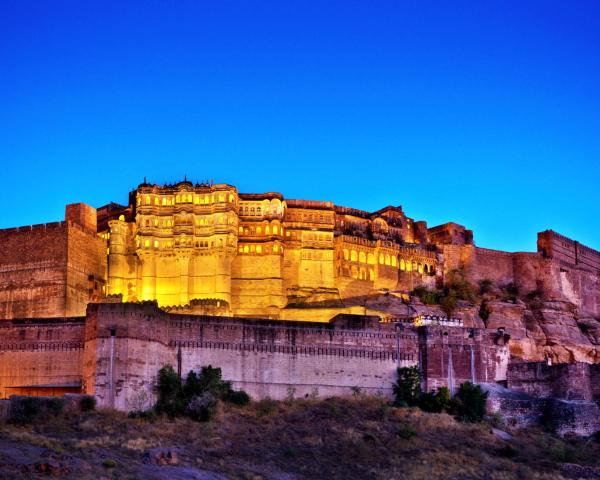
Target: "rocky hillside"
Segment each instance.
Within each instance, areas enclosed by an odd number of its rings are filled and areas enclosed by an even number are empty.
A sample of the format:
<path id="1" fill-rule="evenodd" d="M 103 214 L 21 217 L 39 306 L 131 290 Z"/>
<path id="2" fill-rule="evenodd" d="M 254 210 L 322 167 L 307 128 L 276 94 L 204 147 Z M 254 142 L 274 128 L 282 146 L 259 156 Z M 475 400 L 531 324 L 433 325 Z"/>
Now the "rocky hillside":
<path id="1" fill-rule="evenodd" d="M 0 478 L 15 478 L 138 479 L 312 479 L 487 479 L 492 480 L 590 478 L 600 474 L 600 442 L 594 439 L 559 439 L 538 430 L 509 431 L 497 417 L 488 423 L 462 425 L 446 414 L 431 414 L 415 409 L 391 407 L 385 400 L 358 396 L 353 398 L 309 399 L 278 402 L 266 400 L 243 407 L 224 405 L 215 419 L 207 423 L 197 423 L 185 418 L 172 421 L 160 418 L 152 421 L 128 418 L 125 414 L 108 411 L 64 414 L 23 426 L 0 424 Z"/>

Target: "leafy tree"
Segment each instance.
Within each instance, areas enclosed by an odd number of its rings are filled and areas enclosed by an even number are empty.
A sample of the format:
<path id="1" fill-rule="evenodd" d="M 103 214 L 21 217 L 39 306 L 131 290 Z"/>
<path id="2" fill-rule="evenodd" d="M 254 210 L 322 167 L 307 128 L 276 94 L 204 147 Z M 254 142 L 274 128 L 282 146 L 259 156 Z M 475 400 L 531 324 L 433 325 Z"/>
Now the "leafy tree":
<path id="1" fill-rule="evenodd" d="M 445 387 L 440 387 L 437 391 L 427 392 L 422 394 L 419 400 L 419 406 L 422 410 L 433 413 L 440 413 L 444 411 L 450 411 L 452 404 L 449 389 Z"/>
<path id="2" fill-rule="evenodd" d="M 493 288 L 493 281 L 490 279 L 486 278 L 479 281 L 479 291 L 480 295 L 484 295 L 492 292 Z"/>
<path id="3" fill-rule="evenodd" d="M 453 400 L 453 407 L 459 421 L 468 422 L 478 422 L 482 421 L 486 413 L 486 408 L 488 392 L 483 391 L 480 385 L 476 385 L 470 382 L 464 382 L 460 387 Z"/>
<path id="4" fill-rule="evenodd" d="M 156 405 L 156 409 L 158 413 L 164 413 L 172 417 L 179 415 L 185 410 L 185 403 L 183 399 L 181 380 L 178 374 L 176 373 L 171 365 L 165 365 L 159 370 L 158 377 L 158 399 Z"/>
<path id="5" fill-rule="evenodd" d="M 421 389 L 420 385 L 421 377 L 418 365 L 409 367 L 399 367 L 397 370 L 397 382 L 393 386 L 393 392 L 395 396 L 394 404 L 398 406 L 408 405 L 409 406 L 413 406 L 417 405 L 421 394 Z"/>

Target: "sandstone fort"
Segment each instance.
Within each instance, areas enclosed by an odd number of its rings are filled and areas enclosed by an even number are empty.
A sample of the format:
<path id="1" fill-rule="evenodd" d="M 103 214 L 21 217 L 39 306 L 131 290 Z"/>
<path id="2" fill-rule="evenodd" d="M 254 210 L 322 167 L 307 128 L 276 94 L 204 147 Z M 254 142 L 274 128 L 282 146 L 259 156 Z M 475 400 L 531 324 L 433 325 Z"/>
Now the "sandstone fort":
<path id="1" fill-rule="evenodd" d="M 230 185 L 183 181 L 173 185 L 140 184 L 130 195 L 127 206 L 112 203 L 97 209 L 82 203 L 67 206 L 64 221 L 0 230 L 0 399 L 14 394 L 59 395 L 69 392 L 95 394 L 101 406 L 129 410 L 152 398 L 158 368 L 169 363 L 182 373 L 209 364 L 221 367 L 226 378 L 255 397 L 319 394 L 345 396 L 357 388 L 373 394 L 389 395 L 397 366 L 419 365 L 425 390 L 444 385 L 452 389 L 466 380 L 499 388 L 495 406 L 519 417 L 521 401 L 530 401 L 530 418 L 538 408 L 572 409 L 575 429 L 600 429 L 596 401 L 600 393 L 600 253 L 551 230 L 538 233 L 537 252 L 504 252 L 477 247 L 471 230 L 452 222 L 433 227 L 407 216 L 400 206 L 388 206 L 372 213 L 323 201 L 287 199 L 281 193 L 245 194 Z M 427 300 L 427 294 L 444 291 L 455 282 L 474 290 L 477 298 L 458 297 L 452 304 Z"/>

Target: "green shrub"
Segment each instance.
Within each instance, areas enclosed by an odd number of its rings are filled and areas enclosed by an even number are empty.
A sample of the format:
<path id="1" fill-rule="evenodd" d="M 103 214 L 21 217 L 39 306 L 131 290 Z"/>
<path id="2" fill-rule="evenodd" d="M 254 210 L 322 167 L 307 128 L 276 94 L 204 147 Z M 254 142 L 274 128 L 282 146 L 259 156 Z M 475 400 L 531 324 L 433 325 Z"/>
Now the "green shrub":
<path id="1" fill-rule="evenodd" d="M 156 413 L 154 409 L 149 409 L 145 410 L 135 410 L 128 413 L 129 418 L 139 419 L 148 422 L 153 423 L 157 418 Z"/>
<path id="2" fill-rule="evenodd" d="M 484 321 L 486 321 L 489 319 L 490 313 L 486 302 L 482 302 L 482 303 L 479 310 L 479 314 L 480 318 Z"/>
<path id="3" fill-rule="evenodd" d="M 117 463 L 115 460 L 111 459 L 107 459 L 102 462 L 103 467 L 111 469 L 117 467 Z"/>
<path id="4" fill-rule="evenodd" d="M 513 303 L 517 301 L 519 293 L 519 288 L 515 283 L 511 282 L 502 287 L 503 297 L 503 301 L 509 301 Z"/>
<path id="5" fill-rule="evenodd" d="M 245 391 L 241 390 L 235 391 L 237 390 L 231 390 L 225 399 L 226 401 L 235 405 L 243 406 L 249 404 L 250 400 L 249 395 Z"/>
<path id="6" fill-rule="evenodd" d="M 396 432 L 396 436 L 404 440 L 408 440 L 416 436 L 418 434 L 415 430 L 411 425 L 407 424 L 401 424 Z"/>
<path id="7" fill-rule="evenodd" d="M 82 412 L 91 411 L 95 410 L 96 406 L 96 399 L 94 396 L 90 396 L 86 395 L 80 399 L 79 405 Z"/>
<path id="8" fill-rule="evenodd" d="M 479 281 L 479 291 L 480 295 L 484 295 L 492 292 L 494 283 L 491 279 L 486 278 Z"/>
<path id="9" fill-rule="evenodd" d="M 451 408 L 451 401 L 449 389 L 445 387 L 440 387 L 437 391 L 427 392 L 421 395 L 419 402 L 419 407 L 426 412 L 435 413 L 440 413 L 444 411 L 449 411 Z"/>
<path id="10" fill-rule="evenodd" d="M 395 397 L 394 404 L 397 406 L 413 406 L 417 405 L 421 394 L 421 389 L 420 385 L 421 377 L 418 365 L 409 367 L 399 367 L 397 370 L 397 382 L 393 386 L 393 392 Z"/>
<path id="11" fill-rule="evenodd" d="M 256 405 L 258 416 L 267 416 L 272 414 L 277 411 L 277 402 L 272 399 L 267 397 L 257 402 Z"/>
<path id="12" fill-rule="evenodd" d="M 468 382 L 464 382 L 460 387 L 453 400 L 453 408 L 459 421 L 466 422 L 478 422 L 482 421 L 486 413 L 486 408 L 488 393 L 482 390 L 481 386 Z"/>
<path id="13" fill-rule="evenodd" d="M 155 407 L 157 412 L 166 414 L 172 418 L 182 414 L 185 408 L 185 404 L 183 396 L 181 381 L 180 377 L 173 369 L 172 365 L 165 365 L 159 370 L 158 379 L 158 399 Z"/>
<path id="14" fill-rule="evenodd" d="M 64 408 L 64 399 L 56 397 L 39 397 L 15 396 L 10 399 L 10 405 L 9 422 L 19 424 L 27 424 L 46 419 L 50 417 L 54 417 L 61 414 Z"/>
<path id="15" fill-rule="evenodd" d="M 186 415 L 192 419 L 192 420 L 204 422 L 208 421 L 213 418 L 217 410 L 218 404 L 218 398 L 214 396 L 211 392 L 206 392 L 192 398 L 188 404 L 185 410 Z"/>
<path id="16" fill-rule="evenodd" d="M 412 294 L 420 299 L 422 303 L 429 305 L 438 304 L 440 300 L 440 295 L 438 291 L 430 289 L 424 286 L 417 286 L 412 292 Z"/>

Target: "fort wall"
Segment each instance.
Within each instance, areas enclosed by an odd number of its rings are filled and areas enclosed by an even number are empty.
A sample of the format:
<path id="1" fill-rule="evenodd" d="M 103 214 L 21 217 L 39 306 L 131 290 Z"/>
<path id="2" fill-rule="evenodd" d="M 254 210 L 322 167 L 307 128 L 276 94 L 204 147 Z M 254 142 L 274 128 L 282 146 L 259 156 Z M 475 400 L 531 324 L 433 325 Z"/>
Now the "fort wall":
<path id="1" fill-rule="evenodd" d="M 427 389 L 448 384 L 448 375 L 436 351 L 441 338 L 447 338 L 445 352 L 452 348 L 456 364 L 450 378 L 458 384 L 467 380 L 485 381 L 502 380 L 508 355 L 506 346 L 495 343 L 492 333 L 470 335 L 463 329 L 444 329 L 447 335 L 436 327 L 411 327 L 400 331 L 395 324 L 381 324 L 376 317 L 343 315 L 328 323 L 275 321 L 222 317 L 166 314 L 149 303 L 144 305 L 130 304 L 90 304 L 86 329 L 86 366 L 94 365 L 85 381 L 87 392 L 96 394 L 100 405 L 130 410 L 143 399 L 153 399 L 158 369 L 167 362 L 183 374 L 208 364 L 221 368 L 224 376 L 237 388 L 242 388 L 255 398 L 284 398 L 290 394 L 305 395 L 317 392 L 321 395 L 348 395 L 356 387 L 372 393 L 391 395 L 391 384 L 396 380 L 396 367 L 427 363 L 424 384 Z"/>
<path id="2" fill-rule="evenodd" d="M 0 323 L 0 399 L 15 394 L 49 395 L 81 390 L 84 318 L 64 318 L 62 319 L 38 319 L 34 322 L 22 320 L 7 321 Z"/>

